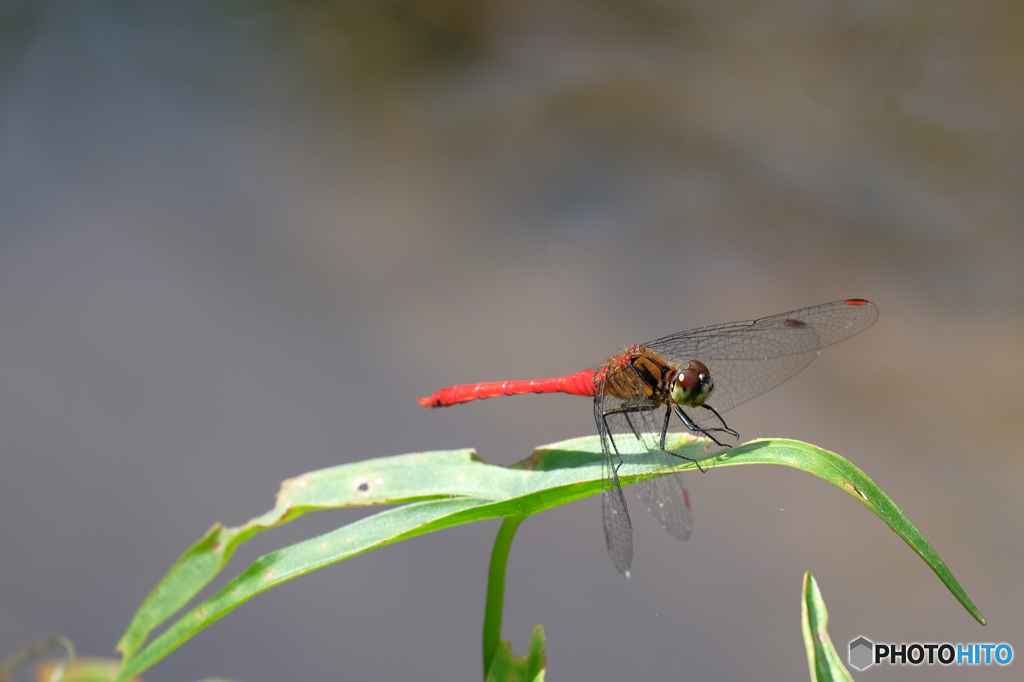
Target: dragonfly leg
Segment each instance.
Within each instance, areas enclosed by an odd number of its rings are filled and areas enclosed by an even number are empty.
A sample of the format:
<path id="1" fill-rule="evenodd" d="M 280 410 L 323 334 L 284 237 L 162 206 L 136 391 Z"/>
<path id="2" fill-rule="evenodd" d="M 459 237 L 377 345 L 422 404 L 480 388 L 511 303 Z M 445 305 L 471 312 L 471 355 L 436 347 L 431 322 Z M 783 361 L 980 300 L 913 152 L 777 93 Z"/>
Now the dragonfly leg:
<path id="1" fill-rule="evenodd" d="M 640 435 L 629 416 L 629 411 L 625 411 L 623 414 L 633 434 L 637 440 L 642 440 Z"/>
<path id="2" fill-rule="evenodd" d="M 651 409 L 650 407 L 642 406 L 618 407 L 607 411 L 601 416 L 605 421 L 605 427 L 610 435 L 607 424 L 607 416 L 613 414 L 623 414 L 631 429 L 635 437 L 642 443 L 644 442 L 633 425 L 632 421 L 629 417 L 629 414 Z M 687 456 L 671 451 L 666 448 L 666 442 L 667 432 L 672 412 L 670 407 L 666 411 L 666 416 L 662 426 L 659 444 L 659 449 L 663 452 L 674 457 L 697 463 L 700 471 L 705 471 L 696 460 Z M 687 425 L 691 430 L 698 430 L 690 421 Z M 614 448 L 614 437 L 612 441 Z M 621 455 L 619 458 L 621 463 Z"/>
<path id="3" fill-rule="evenodd" d="M 649 407 L 639 406 L 633 406 L 629 407 L 622 407 L 606 410 L 601 417 L 605 420 L 605 427 L 609 434 L 612 433 L 608 430 L 607 417 L 614 414 L 623 414 L 633 434 L 637 439 L 642 441 L 641 436 L 634 426 L 629 416 L 630 413 L 634 413 L 649 409 Z"/>
<path id="4" fill-rule="evenodd" d="M 671 416 L 673 412 L 671 406 L 666 406 L 666 413 L 661 432 L 660 441 L 660 450 L 670 455 L 696 463 L 698 470 L 702 473 L 706 472 L 697 460 L 671 451 L 666 448 L 666 438 Z"/>
<path id="5" fill-rule="evenodd" d="M 601 417 L 604 428 L 604 433 L 607 434 L 616 458 L 618 459 L 618 463 L 614 465 L 614 474 L 617 476 L 618 471 L 624 462 L 619 452 L 614 438 L 608 425 L 607 418 L 613 411 L 602 413 Z M 629 423 L 631 428 L 633 428 L 631 423 L 627 418 L 627 423 Z"/>
<path id="6" fill-rule="evenodd" d="M 730 428 L 718 412 L 714 408 L 705 404 L 701 406 L 714 414 L 717 418 L 724 428 L 715 430 L 720 430 L 725 432 L 738 439 L 740 437 L 737 431 Z"/>
<path id="7" fill-rule="evenodd" d="M 665 418 L 662 427 L 660 439 L 660 448 L 662 451 L 666 451 L 666 438 L 672 412 L 670 407 L 667 406 Z"/>
<path id="8" fill-rule="evenodd" d="M 690 430 L 694 432 L 705 436 L 711 439 L 716 445 L 726 448 L 731 447 L 730 445 L 719 441 L 713 434 L 713 432 L 723 432 L 738 437 L 737 433 L 730 428 L 704 427 L 698 426 L 678 405 L 673 408 L 677 415 Z M 726 424 L 722 421 L 723 426 Z"/>

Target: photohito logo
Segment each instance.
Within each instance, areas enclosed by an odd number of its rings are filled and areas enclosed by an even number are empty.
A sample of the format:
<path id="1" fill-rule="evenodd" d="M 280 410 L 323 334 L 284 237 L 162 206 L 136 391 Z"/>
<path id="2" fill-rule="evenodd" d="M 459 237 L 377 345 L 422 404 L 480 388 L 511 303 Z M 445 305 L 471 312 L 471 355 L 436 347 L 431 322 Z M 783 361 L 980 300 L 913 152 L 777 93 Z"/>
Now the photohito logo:
<path id="1" fill-rule="evenodd" d="M 1009 644 L 975 643 L 970 644 L 928 643 L 875 644 L 864 637 L 859 637 L 849 643 L 849 664 L 859 670 L 863 670 L 875 664 L 887 663 L 891 665 L 993 665 L 1007 665 L 1013 660 L 1013 649 Z"/>

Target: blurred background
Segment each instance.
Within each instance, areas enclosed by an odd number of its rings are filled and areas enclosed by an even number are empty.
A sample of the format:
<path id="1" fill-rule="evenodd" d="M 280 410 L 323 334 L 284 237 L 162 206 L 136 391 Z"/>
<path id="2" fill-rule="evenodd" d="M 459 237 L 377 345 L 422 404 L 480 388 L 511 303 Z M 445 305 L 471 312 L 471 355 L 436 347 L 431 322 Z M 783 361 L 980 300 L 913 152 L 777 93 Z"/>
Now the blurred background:
<path id="1" fill-rule="evenodd" d="M 830 610 L 830 633 L 842 654 L 857 635 L 881 642 L 1008 642 L 1024 655 L 1024 503 L 1020 431 L 1024 415 L 1024 4 L 1007 0 L 966 3 L 785 0 L 770 2 L 523 0 L 5 2 L 0 5 L 0 649 L 4 655 L 47 633 L 62 632 L 85 654 L 108 656 L 144 597 L 177 557 L 215 522 L 237 525 L 271 507 L 279 481 L 316 468 L 405 452 L 473 446 L 488 462 L 511 465 L 542 444 L 595 432 L 589 401 L 562 395 L 503 398 L 441 410 L 421 409 L 415 398 L 455 383 L 556 376 L 598 364 L 622 347 L 697 326 L 762 316 L 842 298 L 868 297 L 882 312 L 873 329 L 825 352 L 804 374 L 728 415 L 743 437 L 793 437 L 836 451 L 866 470 L 924 533 L 990 622 L 981 628 L 918 557 L 868 509 L 821 480 L 783 467 L 737 467 L 688 476 L 696 526 L 691 541 L 678 544 L 636 502 L 633 578 L 622 579 L 606 556 L 597 497 L 532 517 L 520 528 L 509 563 L 504 633 L 522 655 L 535 622 L 546 626 L 550 680 L 800 680 L 808 676 L 799 623 L 801 573 L 814 572 Z M 486 570 L 497 521 L 447 530 L 364 554 L 260 595 L 209 628 L 144 675 L 146 680 L 478 679 Z M 234 576 L 261 554 L 359 519 L 363 512 L 342 510 L 309 516 L 243 546 L 225 572 Z M 872 668 L 857 678 L 913 680 L 1012 679 L 1011 667 Z"/>

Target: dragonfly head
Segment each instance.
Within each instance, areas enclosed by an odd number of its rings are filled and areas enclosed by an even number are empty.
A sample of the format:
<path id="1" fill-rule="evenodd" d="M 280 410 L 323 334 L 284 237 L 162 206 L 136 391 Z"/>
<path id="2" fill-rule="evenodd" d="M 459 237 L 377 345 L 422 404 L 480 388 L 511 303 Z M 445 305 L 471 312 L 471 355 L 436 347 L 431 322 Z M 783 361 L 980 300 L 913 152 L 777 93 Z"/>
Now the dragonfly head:
<path id="1" fill-rule="evenodd" d="M 707 366 L 702 362 L 695 360 L 691 360 L 686 367 L 677 373 L 672 383 L 671 398 L 678 405 L 693 407 L 698 407 L 702 405 L 711 393 L 714 387 L 714 381 Z"/>

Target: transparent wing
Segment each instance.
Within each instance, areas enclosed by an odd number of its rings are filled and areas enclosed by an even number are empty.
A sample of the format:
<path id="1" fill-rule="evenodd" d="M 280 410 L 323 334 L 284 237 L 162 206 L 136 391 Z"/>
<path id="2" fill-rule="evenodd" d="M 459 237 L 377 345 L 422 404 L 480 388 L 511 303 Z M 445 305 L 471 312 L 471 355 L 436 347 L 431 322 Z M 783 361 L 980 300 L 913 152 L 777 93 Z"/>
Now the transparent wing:
<path id="1" fill-rule="evenodd" d="M 624 456 L 642 455 L 655 458 L 667 465 L 678 464 L 678 459 L 660 450 L 660 438 L 664 425 L 663 411 L 668 407 L 656 408 L 640 387 L 641 381 L 636 377 L 637 392 L 626 400 L 604 393 L 604 380 L 598 385 L 594 402 L 595 419 L 601 439 L 603 458 L 602 512 L 605 537 L 609 554 L 617 570 L 628 576 L 632 559 L 632 530 L 625 499 L 617 473 Z M 662 526 L 679 539 L 687 539 L 692 527 L 687 489 L 679 474 L 643 481 L 635 484 L 639 496 Z M 631 366 L 609 371 L 608 377 L 614 378 L 613 371 L 635 373 Z"/>
<path id="2" fill-rule="evenodd" d="M 603 383 L 596 391 L 594 403 L 595 419 L 600 436 L 602 447 L 602 507 L 603 527 L 608 553 L 616 569 L 624 575 L 629 576 L 633 553 L 631 524 L 626 504 L 617 474 L 617 467 L 621 462 L 621 458 L 617 451 L 602 410 Z"/>
<path id="3" fill-rule="evenodd" d="M 775 387 L 797 374 L 813 360 L 821 349 L 850 337 L 870 327 L 877 320 L 878 310 L 874 304 L 858 299 L 849 299 L 806 308 L 759 319 L 708 326 L 671 335 L 643 345 L 671 362 L 683 365 L 694 359 L 704 362 L 710 370 L 716 384 L 708 404 L 722 413 Z M 718 422 L 707 409 L 686 409 L 698 424 Z"/>
<path id="4" fill-rule="evenodd" d="M 624 575 L 629 576 L 633 553 L 631 524 L 622 490 L 610 458 L 604 457 L 604 477 L 602 489 L 602 503 L 603 527 L 609 555 L 616 569 Z"/>
<path id="5" fill-rule="evenodd" d="M 688 539 L 692 531 L 692 520 L 688 492 L 683 475 L 678 473 L 638 482 L 634 486 L 638 496 L 651 513 L 666 530 L 679 540 L 684 541 Z"/>

